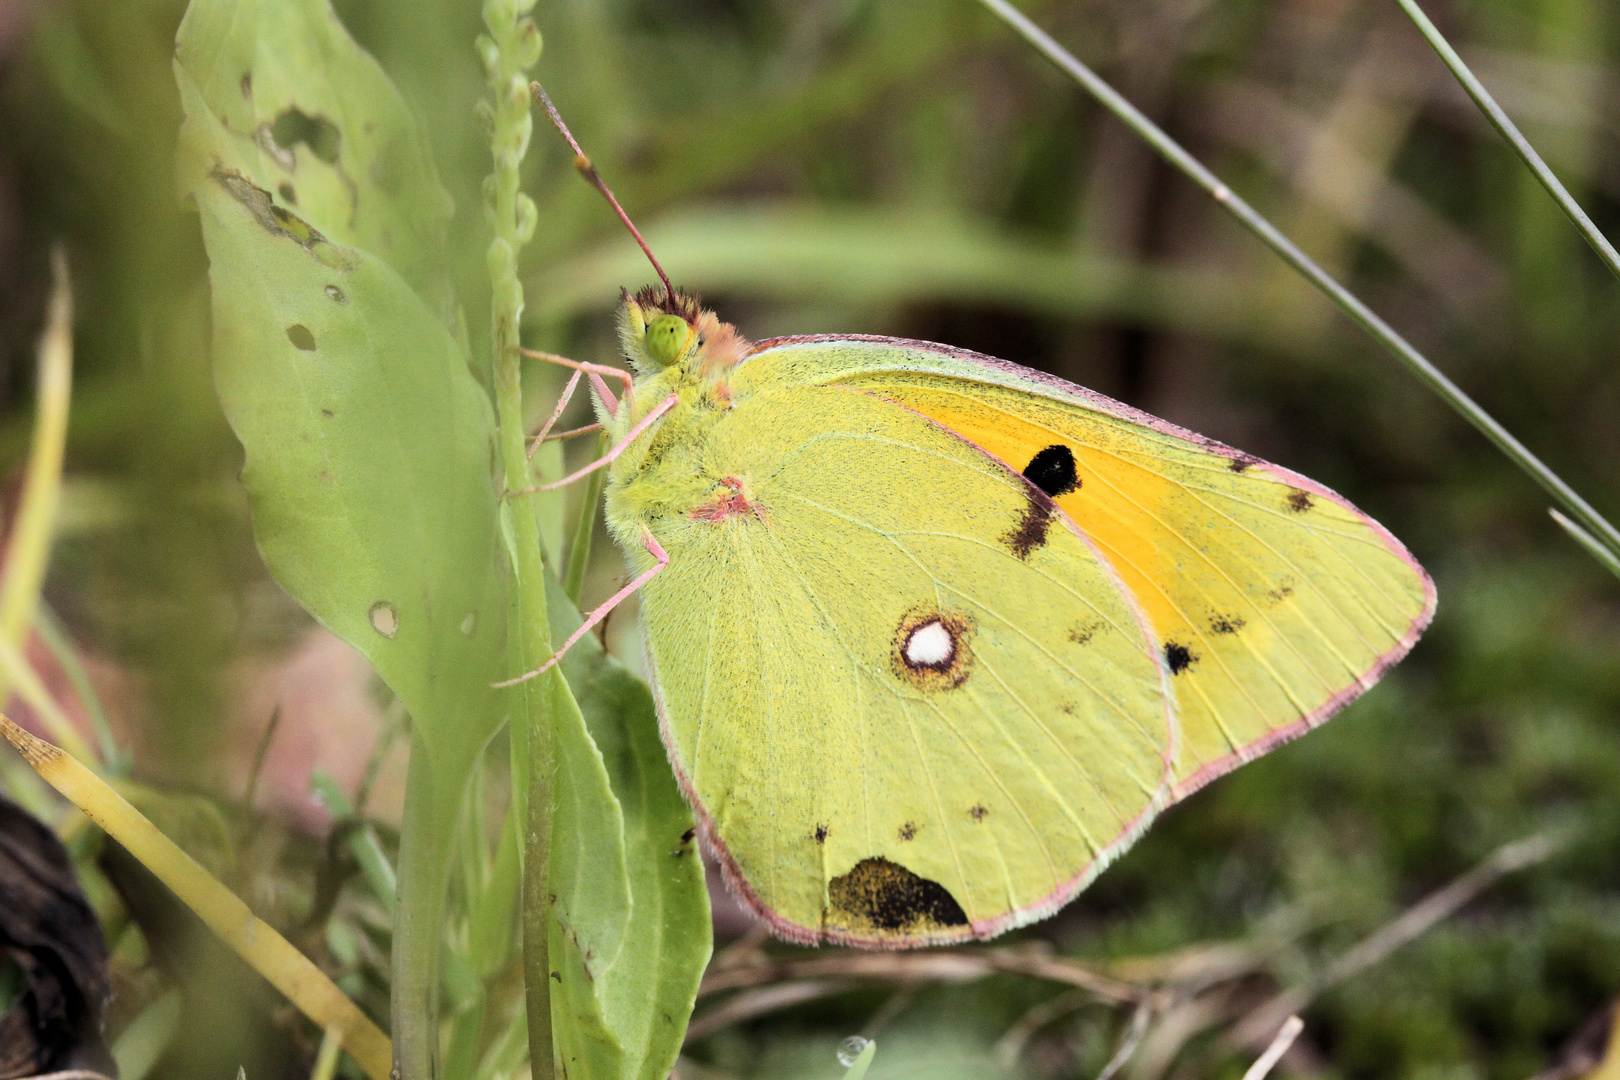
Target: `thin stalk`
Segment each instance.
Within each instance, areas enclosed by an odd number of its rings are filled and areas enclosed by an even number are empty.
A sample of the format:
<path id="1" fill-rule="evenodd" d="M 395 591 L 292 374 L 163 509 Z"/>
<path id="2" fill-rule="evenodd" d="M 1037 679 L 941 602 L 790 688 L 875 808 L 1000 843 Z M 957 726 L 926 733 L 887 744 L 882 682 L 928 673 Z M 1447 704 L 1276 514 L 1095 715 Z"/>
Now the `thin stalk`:
<path id="1" fill-rule="evenodd" d="M 21 500 L 5 551 L 5 578 L 0 587 L 0 639 L 19 648 L 33 620 L 48 563 L 60 491 L 71 394 L 72 358 L 72 296 L 65 254 L 59 247 L 52 252 L 54 286 L 48 303 L 46 328 L 39 342 L 36 417 Z"/>
<path id="2" fill-rule="evenodd" d="M 565 592 L 577 608 L 580 602 L 585 575 L 590 559 L 598 507 L 606 477 L 606 470 L 599 470 L 589 475 L 570 547 L 564 582 Z M 599 436 L 596 457 L 605 456 L 611 445 L 611 438 L 604 432 Z"/>
<path id="3" fill-rule="evenodd" d="M 540 58 L 540 34 L 527 14 L 535 0 L 486 0 L 482 14 L 489 34 L 478 41 L 488 80 L 493 171 L 486 187 L 495 234 L 487 253 L 492 289 L 492 358 L 506 491 L 518 491 L 530 486 L 521 380 L 520 328 L 525 296 L 518 275 L 518 250 L 532 236 L 538 216 L 532 201 L 519 190 L 519 171 L 532 131 L 527 71 Z M 552 1080 L 554 1073 L 549 959 L 551 830 L 554 773 L 553 714 L 556 695 L 567 692 L 555 668 L 544 677 L 528 680 L 514 691 L 514 726 L 527 725 L 521 737 L 514 731 L 514 750 L 522 749 L 528 789 L 523 882 L 524 965 L 532 1076 L 537 1080 Z M 504 510 L 511 515 L 514 556 L 511 619 L 514 662 L 518 671 L 534 670 L 551 657 L 544 562 L 533 495 L 508 496 Z"/>
<path id="4" fill-rule="evenodd" d="M 1264 217 L 1112 87 L 1005 0 L 979 1 L 1091 94 L 1117 118 L 1214 199 L 1280 257 L 1315 286 L 1360 327 L 1544 489 L 1579 522 L 1612 550 L 1620 553 L 1620 532 L 1548 467 L 1381 318 L 1318 265 Z"/>
<path id="5" fill-rule="evenodd" d="M 1395 0 L 1502 137 L 1511 145 L 1544 188 L 1575 226 L 1600 259 L 1616 277 L 1620 277 L 1620 254 L 1595 225 L 1506 113 L 1414 0 Z"/>
<path id="6" fill-rule="evenodd" d="M 105 709 L 90 679 L 66 630 L 49 606 L 41 601 L 36 610 L 35 625 L 47 647 L 67 677 L 86 716 L 90 720 L 107 774 L 116 778 L 127 775 L 131 761 L 119 748 L 110 726 Z"/>
<path id="7" fill-rule="evenodd" d="M 1549 507 L 1550 515 L 1576 542 L 1602 565 L 1617 577 L 1620 577 L 1620 556 L 1602 545 L 1596 538 L 1557 510 Z"/>
<path id="8" fill-rule="evenodd" d="M 138 859 L 231 948 L 322 1029 L 338 1028 L 343 1046 L 372 1080 L 390 1080 L 391 1051 L 388 1038 L 322 971 L 272 927 L 256 917 L 248 907 L 91 770 L 59 748 L 28 733 L 0 713 L 0 732 L 41 777 Z"/>

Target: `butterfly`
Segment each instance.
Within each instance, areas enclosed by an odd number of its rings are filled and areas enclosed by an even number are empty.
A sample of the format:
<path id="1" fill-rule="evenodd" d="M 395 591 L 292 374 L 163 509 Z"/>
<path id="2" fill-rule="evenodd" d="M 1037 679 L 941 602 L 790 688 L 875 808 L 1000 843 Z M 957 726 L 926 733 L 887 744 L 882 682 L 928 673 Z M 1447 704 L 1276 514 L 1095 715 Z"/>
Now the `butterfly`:
<path id="1" fill-rule="evenodd" d="M 628 392 L 617 402 L 591 364 L 601 424 L 614 438 L 604 502 L 607 523 L 635 578 L 586 623 L 638 590 L 651 680 L 670 763 L 732 890 L 783 939 L 894 949 L 986 938 L 1054 913 L 1135 840 L 1159 811 L 1221 774 L 1326 721 L 1409 651 L 1434 614 L 1435 588 L 1411 554 L 1380 525 L 1322 485 L 1052 376 L 948 345 L 864 335 L 787 336 L 751 344 L 687 294 L 653 288 L 623 298 L 618 318 Z"/>
<path id="2" fill-rule="evenodd" d="M 783 939 L 892 949 L 984 939 L 1047 916 L 1072 899 L 1171 802 L 1333 717 L 1411 649 L 1435 612 L 1435 586 L 1406 548 L 1379 524 L 1323 485 L 1055 377 L 950 345 L 863 335 L 788 336 L 752 343 L 673 285 L 538 86 L 535 94 L 657 270 L 664 286 L 623 294 L 617 324 L 629 371 L 530 353 L 576 370 L 541 438 L 587 373 L 612 450 L 552 488 L 607 467 L 604 517 L 634 576 L 561 646 L 559 655 L 631 592 L 639 592 L 649 674 L 669 761 L 732 891 Z M 625 380 L 620 401 L 603 377 Z"/>

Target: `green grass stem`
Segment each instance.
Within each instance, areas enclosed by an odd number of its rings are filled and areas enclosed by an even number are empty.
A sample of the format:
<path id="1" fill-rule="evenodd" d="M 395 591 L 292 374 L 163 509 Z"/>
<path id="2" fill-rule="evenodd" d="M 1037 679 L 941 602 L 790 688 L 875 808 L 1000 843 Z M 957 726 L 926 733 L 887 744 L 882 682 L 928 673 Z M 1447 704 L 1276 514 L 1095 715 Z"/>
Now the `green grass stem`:
<path id="1" fill-rule="evenodd" d="M 1620 554 L 1620 532 L 1524 445 L 1457 386 L 1390 325 L 1316 263 L 1277 228 L 1097 74 L 1006 0 L 979 1 L 1079 84 L 1131 130 L 1232 214 L 1238 221 L 1317 288 L 1343 312 L 1544 489 L 1608 549 Z"/>
<path id="2" fill-rule="evenodd" d="M 1608 269 L 1620 279 L 1620 254 L 1596 226 L 1515 124 L 1414 0 L 1395 0 L 1497 131 L 1513 148 L 1543 187 L 1563 211 Z"/>

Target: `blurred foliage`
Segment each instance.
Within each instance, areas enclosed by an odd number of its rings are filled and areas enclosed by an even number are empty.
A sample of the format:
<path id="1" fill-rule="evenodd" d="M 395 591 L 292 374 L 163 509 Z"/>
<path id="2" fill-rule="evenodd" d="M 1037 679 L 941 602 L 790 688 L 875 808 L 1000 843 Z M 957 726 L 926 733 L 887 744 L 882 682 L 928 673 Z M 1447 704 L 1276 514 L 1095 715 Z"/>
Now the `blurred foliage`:
<path id="1" fill-rule="evenodd" d="M 1103 962 L 1221 942 L 1267 948 L 1265 963 L 1230 996 L 1233 1017 L 1301 978 L 1505 842 L 1551 826 L 1573 829 L 1573 847 L 1553 861 L 1502 882 L 1455 917 L 1313 1004 L 1290 1068 L 1326 1076 L 1519 1079 L 1535 1073 L 1586 1018 L 1620 993 L 1620 649 L 1616 583 L 1548 521 L 1542 494 L 1208 203 L 968 0 L 575 0 L 537 8 L 547 48 L 537 73 L 668 267 L 750 336 L 835 330 L 940 339 L 1057 373 L 1322 480 L 1389 525 L 1434 573 L 1442 600 L 1436 624 L 1411 657 L 1341 718 L 1179 805 L 1074 905 L 1019 937 Z M 180 117 L 169 66 L 181 0 L 65 1 L 21 9 L 33 32 L 10 41 L 0 105 L 0 456 L 20 463 L 49 239 L 69 239 L 81 310 L 65 519 L 47 594 L 79 643 L 135 676 L 122 721 L 140 732 L 136 771 L 144 780 L 236 800 L 225 730 L 233 663 L 283 654 L 309 624 L 265 578 L 234 477 L 242 458 L 221 418 L 207 366 L 207 298 L 196 218 L 176 197 L 172 151 Z M 1365 297 L 1602 510 L 1620 509 L 1620 385 L 1614 362 L 1620 291 L 1390 3 L 1359 0 L 1079 0 L 1022 5 Z M 1620 27 L 1605 0 L 1437 0 L 1426 7 L 1606 231 L 1620 233 Z M 1001 975 L 981 984 L 853 991 L 723 1028 L 689 1046 L 691 1077 L 832 1076 L 837 1040 L 855 1031 L 882 1036 L 871 1078 L 997 1075 L 992 1046 L 1054 988 Z M 477 5 L 423 0 L 341 0 L 339 14 L 394 78 L 424 125 L 456 209 L 442 261 L 468 310 L 482 310 L 486 138 L 478 126 Z M 541 226 L 527 253 L 530 344 L 609 361 L 614 290 L 651 276 L 557 142 L 537 131 L 532 180 Z M 1090 1004 L 1058 1016 L 1031 1037 L 1018 1068 L 1030 1077 L 1094 1076 L 1111 1054 L 1129 1015 Z M 285 926 L 309 909 L 313 866 L 334 855 L 295 831 L 269 829 L 275 856 L 249 861 Z M 376 903 L 348 888 L 325 937 L 376 1008 Z M 115 1028 L 166 1000 L 108 892 L 109 939 L 126 972 Z M 1206 1032 L 1163 1075 L 1237 1076 L 1250 1056 Z M 606 595 L 621 567 L 601 542 L 585 600 Z M 175 1055 L 162 1076 L 214 1075 L 201 1055 Z M 634 663 L 633 620 L 620 618 L 610 639 Z M 488 327 L 468 322 L 477 355 Z"/>

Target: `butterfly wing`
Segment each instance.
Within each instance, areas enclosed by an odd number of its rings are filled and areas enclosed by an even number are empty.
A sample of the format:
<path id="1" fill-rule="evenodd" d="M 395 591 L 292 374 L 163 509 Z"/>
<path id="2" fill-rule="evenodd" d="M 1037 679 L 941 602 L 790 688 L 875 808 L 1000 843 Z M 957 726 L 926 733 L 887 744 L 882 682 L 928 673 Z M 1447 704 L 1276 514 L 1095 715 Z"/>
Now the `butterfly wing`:
<path id="1" fill-rule="evenodd" d="M 922 342 L 860 337 L 814 337 L 762 342 L 733 376 L 740 393 L 755 385 L 804 384 L 855 388 L 912 409 L 1042 484 L 1114 567 L 1155 628 L 1172 673 L 1180 735 L 1174 782 L 1177 797 L 1324 721 L 1371 685 L 1413 645 L 1435 611 L 1434 585 L 1405 548 L 1377 523 L 1319 484 L 1061 380 L 986 356 Z"/>
<path id="2" fill-rule="evenodd" d="M 943 943 L 990 935 L 1049 913 L 1071 897 L 1144 826 L 1168 793 L 1174 731 L 1167 672 L 1156 637 L 1107 562 L 1039 491 L 978 448 L 915 413 L 860 391 L 830 386 L 782 386 L 739 398 L 700 447 L 655 443 L 651 454 L 689 453 L 679 469 L 713 488 L 699 498 L 631 486 L 610 494 L 609 520 L 644 522 L 671 560 L 641 591 L 642 612 L 666 742 L 679 777 L 736 890 L 786 938 L 888 947 Z M 1021 553 L 1002 536 L 1011 529 L 1030 541 Z"/>

